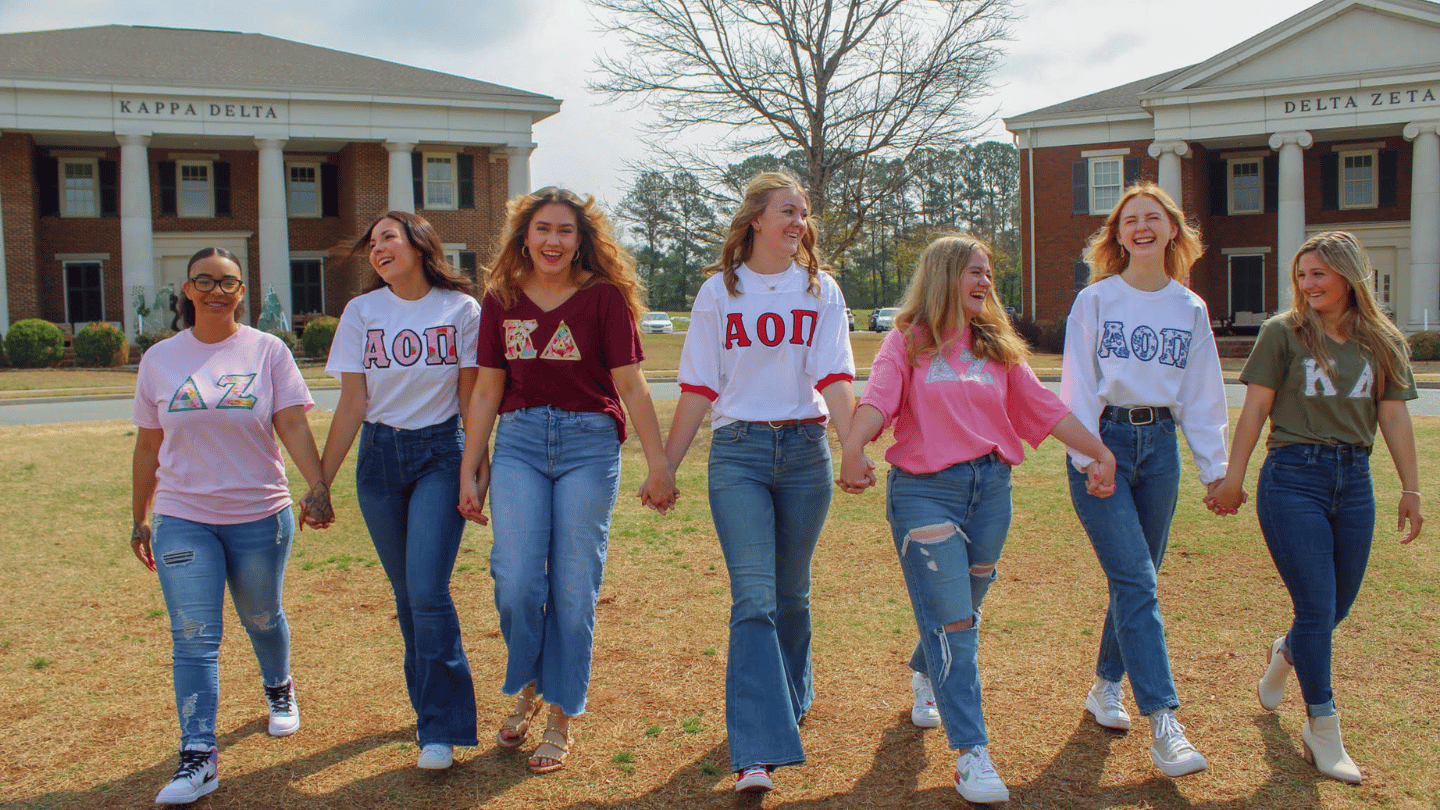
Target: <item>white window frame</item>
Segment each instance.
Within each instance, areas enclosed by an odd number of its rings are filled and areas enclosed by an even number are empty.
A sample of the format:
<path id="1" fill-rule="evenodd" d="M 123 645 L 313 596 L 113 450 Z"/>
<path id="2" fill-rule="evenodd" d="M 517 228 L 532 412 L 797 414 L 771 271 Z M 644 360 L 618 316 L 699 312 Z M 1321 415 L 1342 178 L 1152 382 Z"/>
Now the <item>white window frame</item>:
<path id="1" fill-rule="evenodd" d="M 1090 157 L 1088 166 L 1089 174 L 1089 199 L 1091 215 L 1108 215 L 1115 205 L 1123 195 L 1125 186 L 1124 167 L 1124 156 Z M 1106 184 L 1104 188 L 1116 188 L 1115 201 L 1107 204 L 1100 204 L 1097 197 L 1097 193 L 1101 187 L 1097 180 L 1097 169 L 1104 164 L 1114 164 L 1118 182 L 1111 184 Z"/>
<path id="2" fill-rule="evenodd" d="M 62 217 L 92 218 L 100 216 L 100 193 L 99 160 L 95 158 L 75 158 L 63 157 L 58 159 L 58 174 L 60 205 L 60 213 Z M 71 209 L 67 192 L 67 167 L 71 165 L 84 165 L 90 167 L 92 184 L 92 206 L 87 210 Z"/>
<path id="3" fill-rule="evenodd" d="M 1227 159 L 1227 212 L 1231 215 L 1264 213 L 1265 204 L 1265 190 L 1264 163 L 1263 159 L 1258 157 L 1247 157 Z M 1237 200 L 1235 180 L 1236 176 L 1236 166 L 1247 164 L 1255 166 L 1256 192 L 1256 206 L 1243 208 L 1237 205 Z"/>
<path id="4" fill-rule="evenodd" d="M 85 259 L 68 259 L 62 260 L 62 284 L 65 307 L 66 323 L 75 323 L 72 319 L 70 310 L 69 281 L 68 272 L 70 265 L 91 264 L 99 265 L 100 294 L 100 302 L 101 320 L 105 319 L 106 314 L 105 297 L 105 260 L 96 258 L 89 258 Z M 76 332 L 91 322 L 87 321 L 77 325 Z"/>
<path id="5" fill-rule="evenodd" d="M 1337 201 L 1339 210 L 1361 210 L 1378 208 L 1379 149 L 1339 151 L 1337 165 Z M 1346 178 L 1346 158 L 1368 157 L 1370 161 L 1370 199 L 1368 203 L 1351 203 L 1348 194 L 1349 184 Z"/>
<path id="6" fill-rule="evenodd" d="M 196 219 L 215 218 L 215 182 L 214 161 L 207 160 L 183 159 L 176 161 L 175 191 L 176 195 L 176 216 L 180 218 L 191 218 Z M 186 211 L 185 204 L 184 171 L 186 167 L 194 167 L 201 166 L 205 167 L 207 191 L 205 212 L 200 213 Z"/>
<path id="7" fill-rule="evenodd" d="M 289 218 L 321 218 L 323 204 L 322 200 L 321 161 L 309 160 L 286 161 L 285 170 L 285 181 L 287 214 Z M 291 172 L 296 168 L 309 169 L 314 173 L 313 182 L 314 206 L 312 211 L 297 210 L 293 203 L 293 192 L 295 182 Z"/>
<path id="8" fill-rule="evenodd" d="M 430 210 L 458 210 L 458 162 L 456 152 L 423 152 L 421 166 L 423 185 L 423 208 Z M 432 159 L 448 163 L 450 170 L 450 178 L 448 182 L 432 182 L 429 175 L 429 167 Z M 432 203 L 432 188 L 438 189 L 448 186 L 449 196 L 449 203 Z"/>

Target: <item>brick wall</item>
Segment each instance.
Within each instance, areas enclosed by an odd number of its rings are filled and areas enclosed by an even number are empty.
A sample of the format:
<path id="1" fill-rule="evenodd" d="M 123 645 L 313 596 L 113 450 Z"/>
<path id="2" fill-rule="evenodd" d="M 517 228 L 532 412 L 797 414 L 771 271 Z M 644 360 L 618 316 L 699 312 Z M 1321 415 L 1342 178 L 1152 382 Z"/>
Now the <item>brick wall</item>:
<path id="1" fill-rule="evenodd" d="M 28 134 L 7 132 L 0 135 L 0 219 L 3 223 L 6 276 L 10 323 L 42 315 L 41 296 L 36 261 L 36 220 L 37 198 L 33 166 L 33 140 Z"/>

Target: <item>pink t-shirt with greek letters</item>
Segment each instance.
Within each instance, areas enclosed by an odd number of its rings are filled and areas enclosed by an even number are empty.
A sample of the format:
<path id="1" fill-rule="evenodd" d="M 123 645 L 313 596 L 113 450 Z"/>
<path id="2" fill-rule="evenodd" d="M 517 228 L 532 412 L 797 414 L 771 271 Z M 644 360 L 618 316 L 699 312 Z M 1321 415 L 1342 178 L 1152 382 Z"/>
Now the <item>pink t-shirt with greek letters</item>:
<path id="1" fill-rule="evenodd" d="M 290 352 L 278 338 L 243 325 L 236 334 L 216 344 L 201 343 L 188 329 L 147 349 L 140 364 L 132 415 L 132 422 L 142 428 L 163 430 L 153 508 L 155 513 L 208 524 L 231 525 L 259 520 L 290 506 L 291 501 L 284 463 L 273 431 L 272 414 L 295 405 L 311 408 L 314 403 Z"/>

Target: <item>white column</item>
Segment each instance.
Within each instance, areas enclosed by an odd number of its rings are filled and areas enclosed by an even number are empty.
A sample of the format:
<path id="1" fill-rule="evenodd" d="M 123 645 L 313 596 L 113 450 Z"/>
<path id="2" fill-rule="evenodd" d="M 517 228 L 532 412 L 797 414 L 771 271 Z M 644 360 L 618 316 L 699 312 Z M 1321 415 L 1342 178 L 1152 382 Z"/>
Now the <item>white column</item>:
<path id="1" fill-rule="evenodd" d="M 1440 121 L 1411 122 L 1404 127 L 1403 136 L 1413 142 L 1410 247 L 1411 260 L 1409 286 L 1410 330 L 1421 330 L 1427 318 L 1433 330 L 1440 321 Z"/>
<path id="2" fill-rule="evenodd" d="M 530 173 L 530 156 L 536 146 L 533 142 L 528 144 L 512 145 L 505 149 L 508 167 L 508 198 L 512 199 L 521 195 L 528 194 L 532 191 Z"/>
<path id="3" fill-rule="evenodd" d="M 127 305 L 133 300 L 138 287 L 145 302 L 154 301 L 156 284 L 148 151 L 149 135 L 133 134 L 118 134 L 117 138 L 121 146 L 120 177 L 121 255 L 125 306 L 123 317 L 125 333 L 132 338 L 143 328 L 132 306 Z"/>
<path id="4" fill-rule="evenodd" d="M 3 206 L 0 206 L 0 337 L 9 332 L 10 325 L 8 303 L 8 279 L 4 237 Z"/>
<path id="5" fill-rule="evenodd" d="M 385 141 L 384 146 L 389 153 L 388 210 L 415 212 L 414 202 L 412 154 L 416 144 L 411 142 Z"/>
<path id="6" fill-rule="evenodd" d="M 258 210 L 260 285 L 259 296 L 262 306 L 269 291 L 273 289 L 278 297 L 287 322 L 292 315 L 285 169 L 283 155 L 285 139 L 271 138 L 255 138 L 258 149 Z M 248 313 L 251 323 L 255 323 L 258 313 Z"/>
<path id="7" fill-rule="evenodd" d="M 1149 145 L 1148 152 L 1151 157 L 1159 159 L 1158 185 L 1178 203 L 1183 206 L 1182 197 L 1181 158 L 1191 153 L 1187 142 L 1182 140 L 1171 140 L 1169 141 L 1156 141 Z"/>
<path id="8" fill-rule="evenodd" d="M 1313 145 L 1313 136 L 1307 131 L 1276 132 L 1269 140 L 1270 148 L 1279 151 L 1279 179 L 1278 183 L 1276 277 L 1278 311 L 1284 311 L 1291 307 L 1291 285 L 1288 278 L 1288 268 L 1295 254 L 1305 239 L 1305 220 L 1303 151 Z"/>

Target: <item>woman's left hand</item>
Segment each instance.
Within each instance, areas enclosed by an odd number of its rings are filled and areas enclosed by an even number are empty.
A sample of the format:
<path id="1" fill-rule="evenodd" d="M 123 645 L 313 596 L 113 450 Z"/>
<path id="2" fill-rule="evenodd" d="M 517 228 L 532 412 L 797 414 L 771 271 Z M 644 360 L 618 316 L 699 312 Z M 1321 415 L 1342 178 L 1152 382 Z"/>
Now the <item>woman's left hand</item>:
<path id="1" fill-rule="evenodd" d="M 1420 496 L 1413 493 L 1403 493 L 1399 502 L 1398 512 L 1397 531 L 1404 531 L 1408 519 L 1410 526 L 1409 533 L 1401 539 L 1401 544 L 1408 544 L 1419 536 L 1423 523 L 1421 508 Z"/>
<path id="2" fill-rule="evenodd" d="M 131 541 L 132 551 L 138 560 L 152 572 L 156 572 L 156 567 L 151 546 L 151 528 L 148 522 L 136 522 L 133 527 Z"/>
<path id="3" fill-rule="evenodd" d="M 665 465 L 652 466 L 646 480 L 637 494 L 642 504 L 653 509 L 662 515 L 673 509 L 679 498 L 679 492 L 673 475 Z"/>
<path id="4" fill-rule="evenodd" d="M 307 525 L 317 529 L 323 529 L 329 527 L 333 522 L 335 517 L 333 508 L 331 504 L 329 487 L 323 482 L 317 482 L 302 498 L 300 502 L 301 520 L 300 531 Z"/>

